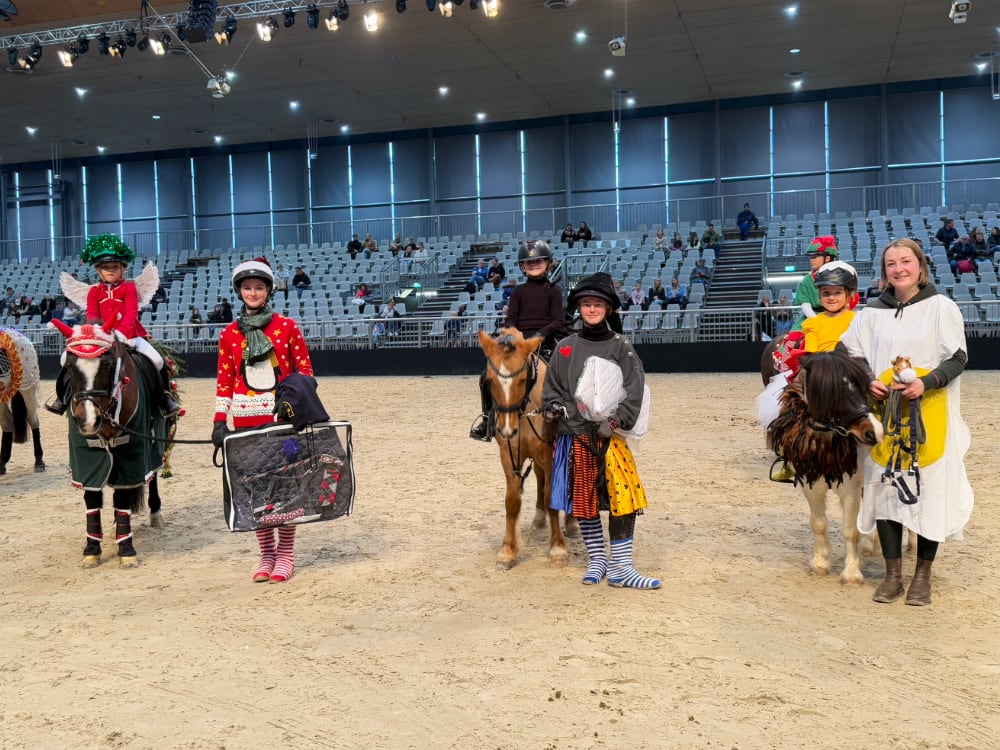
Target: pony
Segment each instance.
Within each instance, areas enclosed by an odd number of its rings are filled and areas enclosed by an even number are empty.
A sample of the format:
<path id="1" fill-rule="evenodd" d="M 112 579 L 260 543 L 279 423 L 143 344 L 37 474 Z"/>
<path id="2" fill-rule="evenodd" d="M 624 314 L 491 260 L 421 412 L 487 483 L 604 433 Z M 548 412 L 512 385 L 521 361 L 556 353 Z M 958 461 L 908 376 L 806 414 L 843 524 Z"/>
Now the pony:
<path id="1" fill-rule="evenodd" d="M 133 353 L 112 331 L 114 321 L 101 326 L 90 324 L 71 327 L 54 320 L 53 325 L 66 336 L 65 367 L 69 374 L 71 395 L 68 411 L 71 474 L 73 486 L 83 490 L 86 510 L 86 544 L 83 555 L 83 567 L 94 568 L 101 562 L 103 487 L 112 487 L 116 539 L 120 567 L 137 568 L 138 558 L 133 542 L 131 515 L 143 507 L 143 488 L 149 483 L 150 526 L 158 527 L 164 524 L 155 473 L 162 466 L 167 432 L 166 422 L 156 407 L 156 379 L 152 373 L 143 378 L 137 360 L 145 360 L 142 355 Z"/>
<path id="2" fill-rule="evenodd" d="M 486 377 L 493 395 L 495 419 L 494 431 L 506 480 L 506 528 L 497 560 L 497 567 L 509 569 L 516 563 L 519 551 L 518 522 L 524 481 L 530 471 L 534 471 L 537 488 L 536 508 L 532 524 L 533 529 L 543 528 L 547 513 L 550 529 L 548 557 L 552 566 L 563 567 L 568 560 L 564 534 L 560 526 L 559 512 L 549 507 L 553 458 L 554 427 L 542 417 L 542 391 L 547 368 L 545 363 L 537 354 L 542 338 L 525 339 L 517 328 L 502 328 L 496 340 L 483 330 L 478 331 L 480 345 L 487 359 Z M 566 516 L 566 536 L 576 536 L 579 532 L 578 522 L 571 516 Z"/>
<path id="3" fill-rule="evenodd" d="M 828 490 L 836 492 L 842 502 L 843 514 L 842 528 L 845 545 L 845 565 L 840 577 L 842 583 L 861 584 L 864 579 L 860 567 L 859 546 L 860 538 L 857 523 L 862 487 L 857 444 L 873 446 L 882 441 L 883 425 L 873 414 L 867 397 L 871 377 L 863 365 L 842 352 L 835 351 L 801 355 L 798 375 L 782 392 L 780 415 L 767 426 L 767 441 L 770 448 L 794 467 L 798 484 L 810 507 L 810 525 L 814 535 L 814 547 L 810 568 L 815 574 L 826 575 L 830 567 L 830 545 L 827 536 L 826 498 Z"/>
<path id="4" fill-rule="evenodd" d="M 31 429 L 34 451 L 34 471 L 39 474 L 46 470 L 43 455 L 38 414 L 40 378 L 37 354 L 31 341 L 17 330 L 0 327 L 0 429 L 2 433 L 0 440 L 0 475 L 6 474 L 6 467 L 12 455 L 12 444 L 26 444 L 29 425 Z"/>

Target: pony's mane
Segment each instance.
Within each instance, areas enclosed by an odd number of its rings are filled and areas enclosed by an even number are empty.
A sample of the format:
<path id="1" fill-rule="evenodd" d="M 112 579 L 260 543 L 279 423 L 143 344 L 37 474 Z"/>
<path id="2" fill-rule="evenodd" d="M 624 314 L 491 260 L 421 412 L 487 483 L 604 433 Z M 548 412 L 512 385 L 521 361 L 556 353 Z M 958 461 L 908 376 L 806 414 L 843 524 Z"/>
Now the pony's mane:
<path id="1" fill-rule="evenodd" d="M 801 365 L 804 370 L 805 396 L 811 415 L 819 421 L 827 421 L 843 414 L 845 399 L 845 383 L 856 395 L 855 400 L 867 398 L 867 391 L 870 378 L 865 367 L 847 354 L 836 351 L 808 354 L 801 358 Z"/>

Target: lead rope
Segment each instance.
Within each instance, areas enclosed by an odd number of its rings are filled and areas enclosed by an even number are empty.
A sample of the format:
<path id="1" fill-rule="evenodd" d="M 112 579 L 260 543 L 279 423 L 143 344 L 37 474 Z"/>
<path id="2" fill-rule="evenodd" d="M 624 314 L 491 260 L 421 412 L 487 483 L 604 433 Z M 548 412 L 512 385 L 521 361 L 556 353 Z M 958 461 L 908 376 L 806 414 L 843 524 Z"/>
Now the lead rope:
<path id="1" fill-rule="evenodd" d="M 892 449 L 881 479 L 882 483 L 892 485 L 896 490 L 899 501 L 908 505 L 916 504 L 921 490 L 921 484 L 918 451 L 918 446 L 926 442 L 926 433 L 920 407 L 920 399 L 913 399 L 909 401 L 908 422 L 903 422 L 901 397 L 898 391 L 892 391 L 889 395 L 886 411 L 883 422 L 886 436 L 892 438 Z M 916 492 L 911 491 L 906 479 L 907 475 L 913 478 Z M 909 469 L 904 472 L 903 467 L 904 454 L 909 457 Z M 903 427 L 908 428 L 908 439 L 903 437 Z"/>

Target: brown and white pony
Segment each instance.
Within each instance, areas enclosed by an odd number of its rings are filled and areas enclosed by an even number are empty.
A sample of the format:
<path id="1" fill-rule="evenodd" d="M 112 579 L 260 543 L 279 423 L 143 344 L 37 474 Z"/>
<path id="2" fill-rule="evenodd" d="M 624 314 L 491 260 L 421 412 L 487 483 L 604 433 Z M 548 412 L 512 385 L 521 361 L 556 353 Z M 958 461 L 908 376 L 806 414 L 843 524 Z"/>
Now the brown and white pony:
<path id="1" fill-rule="evenodd" d="M 799 373 L 782 393 L 780 414 L 767 428 L 767 444 L 794 467 L 796 480 L 810 506 L 810 523 L 814 536 L 814 549 L 810 569 L 821 576 L 829 572 L 830 545 L 827 536 L 826 498 L 828 490 L 836 492 L 842 502 L 843 514 L 842 530 L 845 543 L 845 561 L 841 582 L 860 584 L 864 580 L 860 567 L 859 546 L 860 538 L 857 523 L 862 487 L 857 448 L 858 444 L 873 446 L 881 441 L 883 433 L 881 422 L 872 415 L 868 397 L 870 378 L 865 367 L 844 353 L 834 351 L 808 354 L 801 356 Z"/>
<path id="2" fill-rule="evenodd" d="M 34 453 L 34 471 L 39 474 L 45 471 L 38 416 L 40 377 L 37 356 L 33 345 L 29 339 L 16 330 L 0 327 L 0 432 L 0 475 L 6 474 L 6 467 L 11 458 L 13 443 L 26 444 L 29 426 L 32 434 Z"/>
<path id="3" fill-rule="evenodd" d="M 568 560 L 564 535 L 559 523 L 559 512 L 549 507 L 553 458 L 554 427 L 542 418 L 542 390 L 547 369 L 545 362 L 536 354 L 542 338 L 526 340 L 516 328 L 503 328 L 496 340 L 484 331 L 479 331 L 479 341 L 487 360 L 486 377 L 493 395 L 495 418 L 495 435 L 506 480 L 506 526 L 501 548 L 497 557 L 497 566 L 509 569 L 516 563 L 519 551 L 518 522 L 524 480 L 533 465 L 537 488 L 536 508 L 531 528 L 541 529 L 548 515 L 550 533 L 548 555 L 551 565 L 564 566 Z M 566 536 L 576 536 L 580 527 L 573 517 L 566 516 Z M 523 465 L 530 460 L 532 465 L 526 470 Z"/>
<path id="4" fill-rule="evenodd" d="M 164 525 L 156 473 L 163 461 L 165 426 L 156 406 L 156 384 L 143 379 L 133 351 L 112 333 L 112 324 L 67 326 L 60 321 L 51 321 L 67 339 L 64 365 L 70 377 L 69 410 L 71 467 L 74 473 L 74 485 L 83 488 L 87 517 L 87 540 L 83 560 L 83 567 L 96 567 L 101 561 L 103 486 L 112 487 L 115 518 L 115 535 L 121 567 L 132 568 L 138 565 L 131 527 L 131 513 L 143 507 L 143 490 L 148 482 L 149 526 L 158 527 Z M 106 465 L 108 470 L 87 474 L 87 466 Z M 86 479 L 77 479 L 77 472 L 88 475 Z"/>

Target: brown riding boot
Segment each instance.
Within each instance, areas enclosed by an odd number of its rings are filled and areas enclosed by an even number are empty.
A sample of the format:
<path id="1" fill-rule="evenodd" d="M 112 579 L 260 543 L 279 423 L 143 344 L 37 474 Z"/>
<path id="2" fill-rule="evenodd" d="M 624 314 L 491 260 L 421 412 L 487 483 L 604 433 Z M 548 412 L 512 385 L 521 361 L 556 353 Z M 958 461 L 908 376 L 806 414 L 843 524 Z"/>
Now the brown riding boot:
<path id="1" fill-rule="evenodd" d="M 904 588 L 901 577 L 901 558 L 885 559 L 886 571 L 886 575 L 884 579 L 877 588 L 872 598 L 874 602 L 881 603 L 889 603 L 893 602 L 903 594 Z"/>
<path id="2" fill-rule="evenodd" d="M 931 605 L 931 573 L 932 561 L 917 558 L 915 571 L 910 583 L 905 602 L 907 605 L 920 606 Z"/>

